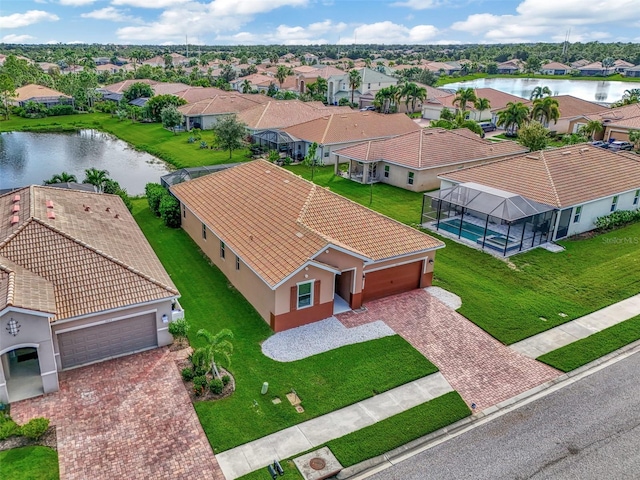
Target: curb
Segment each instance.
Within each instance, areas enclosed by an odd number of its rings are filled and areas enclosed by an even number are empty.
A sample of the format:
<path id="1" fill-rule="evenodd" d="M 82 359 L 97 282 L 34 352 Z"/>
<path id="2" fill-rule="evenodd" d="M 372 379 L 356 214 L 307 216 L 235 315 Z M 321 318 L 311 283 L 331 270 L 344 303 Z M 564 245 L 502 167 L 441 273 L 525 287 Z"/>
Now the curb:
<path id="1" fill-rule="evenodd" d="M 640 339 L 572 371 L 563 374 L 538 386 L 456 422 L 394 449 L 388 452 L 343 469 L 334 477 L 339 480 L 346 480 L 360 475 L 364 478 L 372 474 L 385 469 L 411 456 L 433 447 L 484 423 L 529 403 L 592 374 L 609 365 L 640 351 Z"/>

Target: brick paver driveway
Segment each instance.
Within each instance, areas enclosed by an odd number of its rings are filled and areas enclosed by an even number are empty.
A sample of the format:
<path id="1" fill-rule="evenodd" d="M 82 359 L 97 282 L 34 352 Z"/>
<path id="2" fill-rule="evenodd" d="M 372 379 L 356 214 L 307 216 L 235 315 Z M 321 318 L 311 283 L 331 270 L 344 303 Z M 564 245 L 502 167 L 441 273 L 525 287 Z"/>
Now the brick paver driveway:
<path id="1" fill-rule="evenodd" d="M 475 403 L 478 411 L 510 398 L 558 376 L 560 372 L 537 361 L 519 354 L 496 340 L 467 319 L 445 305 L 422 289 L 367 303 L 367 311 L 362 313 L 350 312 L 336 316 L 345 326 L 350 327 L 378 320 L 384 321 L 436 365 L 453 388 L 457 390 L 468 404 Z"/>
<path id="2" fill-rule="evenodd" d="M 21 423 L 35 416 L 49 417 L 56 426 L 61 480 L 132 479 L 224 479 L 196 415 L 168 348 L 160 348 L 64 372 L 60 376 L 60 391 L 45 396 L 14 403 L 11 407 L 12 418 Z"/>

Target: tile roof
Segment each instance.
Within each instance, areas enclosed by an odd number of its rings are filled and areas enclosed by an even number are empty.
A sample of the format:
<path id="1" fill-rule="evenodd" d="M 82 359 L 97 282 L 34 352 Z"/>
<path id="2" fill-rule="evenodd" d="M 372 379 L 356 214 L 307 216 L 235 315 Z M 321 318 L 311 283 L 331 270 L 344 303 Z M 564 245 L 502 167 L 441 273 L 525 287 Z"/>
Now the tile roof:
<path id="1" fill-rule="evenodd" d="M 314 105 L 296 100 L 271 100 L 266 103 L 244 110 L 238 114 L 238 119 L 247 125 L 250 129 L 257 130 L 279 128 L 285 128 L 324 116 L 329 112 L 341 113 L 352 112 L 351 107 L 330 107 L 330 111 L 326 108 L 318 108 Z"/>
<path id="2" fill-rule="evenodd" d="M 458 182 L 472 182 L 518 194 L 535 201 L 560 208 L 570 207 L 623 192 L 640 188 L 640 162 L 636 159 L 586 144 L 579 144 L 530 153 L 460 170 L 444 173 L 440 177 Z"/>
<path id="3" fill-rule="evenodd" d="M 542 65 L 541 69 L 544 70 L 570 70 L 571 68 L 570 66 L 563 64 L 559 62 L 552 62 L 554 61 Z"/>
<path id="4" fill-rule="evenodd" d="M 374 261 L 442 247 L 443 243 L 438 240 L 324 189 L 264 160 L 258 160 L 173 186 L 171 190 L 183 203 L 239 256 L 270 286 L 274 287 L 303 265 L 319 252 L 331 245 L 336 245 Z"/>
<path id="5" fill-rule="evenodd" d="M 485 98 L 489 100 L 491 110 L 501 109 L 506 107 L 509 102 L 524 102 L 523 98 L 493 89 L 494 88 L 477 88 L 473 89 L 477 98 Z M 426 103 L 436 103 L 451 108 L 457 108 L 458 104 L 454 105 L 453 103 L 457 94 L 447 94 L 447 95 L 429 99 Z M 466 108 L 474 109 L 473 103 L 469 102 Z"/>
<path id="6" fill-rule="evenodd" d="M 50 281 L 27 270 L 5 258 L 0 255 L 0 311 L 7 307 L 11 307 L 22 308 L 52 314 L 56 313 L 54 286 Z"/>
<path id="7" fill-rule="evenodd" d="M 112 84 L 106 85 L 101 89 L 116 93 L 121 93 L 135 83 L 142 83 L 147 84 L 152 86 L 160 82 L 148 79 L 136 79 L 134 80 L 126 80 Z"/>
<path id="8" fill-rule="evenodd" d="M 640 117 L 640 104 L 631 104 L 615 108 L 605 108 L 597 112 L 581 116 L 583 116 L 590 120 L 597 120 L 603 123 L 604 127 L 611 126 L 620 126 L 634 128 L 638 125 L 638 117 Z"/>
<path id="9" fill-rule="evenodd" d="M 420 130 L 420 126 L 406 115 L 402 114 L 385 115 L 373 112 L 335 113 L 283 129 L 292 136 L 310 142 L 315 142 L 319 144 L 332 144 L 387 137 Z"/>
<path id="10" fill-rule="evenodd" d="M 259 95 L 250 96 L 231 92 L 222 92 L 224 93 L 214 95 L 213 97 L 178 107 L 178 110 L 184 115 L 190 116 L 223 114 L 234 113 L 238 113 L 244 110 L 260 105 L 260 101 L 264 101 L 265 96 Z"/>
<path id="11" fill-rule="evenodd" d="M 31 186 L 0 196 L 0 256 L 54 284 L 56 307 L 56 320 L 133 304 L 178 296 L 176 288 L 121 199 L 117 196 L 39 186 Z"/>
<path id="12" fill-rule="evenodd" d="M 560 113 L 560 118 L 568 118 L 602 112 L 605 107 L 597 103 L 591 102 L 569 95 L 559 95 L 550 97 L 558 101 L 558 106 Z M 533 101 L 527 101 L 522 103 L 529 108 L 533 105 Z"/>
<path id="13" fill-rule="evenodd" d="M 223 90 L 219 89 L 215 87 L 190 87 L 185 90 L 178 92 L 174 93 L 175 96 L 182 98 L 189 103 L 194 103 L 203 100 L 215 97 L 216 95 L 229 94 Z"/>
<path id="14" fill-rule="evenodd" d="M 16 89 L 16 96 L 11 98 L 16 101 L 25 101 L 33 98 L 50 97 L 59 97 L 72 98 L 63 93 L 53 89 L 43 86 L 35 84 L 29 84 L 23 86 Z"/>
<path id="15" fill-rule="evenodd" d="M 514 142 L 509 141 L 499 142 L 493 142 L 482 139 L 468 129 L 448 130 L 428 128 L 387 139 L 370 141 L 338 150 L 334 153 L 362 162 L 382 161 L 407 166 L 414 169 L 419 170 L 485 159 L 494 159 L 514 154 L 526 152 L 525 148 Z"/>

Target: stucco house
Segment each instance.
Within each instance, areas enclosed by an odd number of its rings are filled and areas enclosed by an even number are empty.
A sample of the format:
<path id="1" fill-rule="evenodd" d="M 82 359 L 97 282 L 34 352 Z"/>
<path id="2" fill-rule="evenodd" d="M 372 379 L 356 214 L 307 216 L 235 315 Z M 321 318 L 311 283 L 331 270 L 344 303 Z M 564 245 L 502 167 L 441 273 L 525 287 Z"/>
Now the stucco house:
<path id="1" fill-rule="evenodd" d="M 587 121 L 594 120 L 601 122 L 603 127 L 603 131 L 597 134 L 594 138 L 609 141 L 617 140 L 622 141 L 629 141 L 629 130 L 640 130 L 640 104 L 631 104 L 615 108 L 603 108 L 598 112 L 580 115 L 570 119 L 569 129 L 573 132 L 577 132 L 581 126 L 586 125 Z"/>
<path id="2" fill-rule="evenodd" d="M 210 98 L 208 98 L 178 107 L 178 111 L 183 115 L 183 120 L 186 130 L 191 130 L 192 128 L 211 129 L 217 122 L 219 118 L 233 114 L 237 114 L 244 110 L 254 107 L 262 101 L 267 101 L 269 98 L 259 95 L 250 95 L 219 91 L 220 93 L 210 92 L 214 95 Z"/>
<path id="3" fill-rule="evenodd" d="M 497 74 L 515 74 L 521 72 L 523 69 L 524 62 L 519 59 L 513 59 L 503 62 L 499 63 L 497 66 Z"/>
<path id="4" fill-rule="evenodd" d="M 43 86 L 35 84 L 28 84 L 16 89 L 16 95 L 12 98 L 10 103 L 20 106 L 24 106 L 28 102 L 35 102 L 49 107 L 62 104 L 71 104 L 73 99 L 69 96 L 56 90 Z"/>
<path id="5" fill-rule="evenodd" d="M 570 66 L 563 64 L 559 62 L 550 62 L 542 65 L 540 72 L 545 75 L 567 75 L 571 72 L 572 68 Z"/>
<path id="6" fill-rule="evenodd" d="M 389 184 L 412 191 L 422 191 L 436 189 L 440 183 L 438 175 L 454 168 L 460 168 L 490 161 L 519 153 L 527 152 L 525 148 L 514 142 L 508 141 L 494 143 L 483 139 L 467 129 L 448 130 L 432 128 L 426 128 L 381 140 L 373 140 L 337 150 L 335 154 L 339 157 L 340 162 L 348 161 L 348 168 L 345 174 L 347 178 L 364 184 L 380 182 Z M 336 174 L 340 173 L 336 162 Z"/>
<path id="7" fill-rule="evenodd" d="M 495 111 L 506 107 L 509 102 L 523 102 L 522 98 L 491 88 L 475 88 L 474 92 L 477 98 L 485 98 L 489 100 L 490 108 L 482 111 L 476 110 L 474 104 L 470 102 L 467 104 L 466 113 L 470 119 L 477 121 L 484 120 L 495 120 Z M 454 104 L 457 94 L 455 93 L 446 94 L 448 95 L 429 98 L 423 103 L 422 110 L 422 118 L 433 120 L 439 120 L 442 110 L 447 109 L 455 115 L 459 110 L 459 104 Z"/>
<path id="8" fill-rule="evenodd" d="M 586 144 L 577 144 L 554 149 L 533 152 L 441 174 L 441 186 L 438 192 L 426 194 L 423 205 L 422 222 L 425 226 L 491 251 L 506 255 L 526 250 L 547 242 L 594 230 L 595 220 L 617 210 L 634 210 L 639 207 L 640 191 L 640 162 L 632 155 L 622 155 Z"/>
<path id="9" fill-rule="evenodd" d="M 68 369 L 168 344 L 172 341 L 167 323 L 184 315 L 177 300 L 179 293 L 119 196 L 40 186 L 31 186 L 0 196 L 0 326 L 0 402 L 14 401 L 58 390 L 58 372 Z"/>
<path id="10" fill-rule="evenodd" d="M 640 65 L 639 65 L 627 68 L 624 72 L 624 76 L 628 77 L 632 77 L 635 78 L 640 77 Z"/>
<path id="11" fill-rule="evenodd" d="M 375 70 L 365 67 L 358 70 L 361 79 L 360 86 L 354 90 L 353 102 L 358 104 L 360 95 L 372 90 L 376 91 L 398 83 L 398 79 Z M 327 104 L 337 104 L 343 97 L 351 101 L 351 88 L 349 84 L 349 72 L 342 72 L 339 74 L 330 75 L 327 80 L 328 85 L 327 96 Z"/>
<path id="12" fill-rule="evenodd" d="M 544 122 L 544 126 L 555 132 L 564 134 L 569 133 L 577 133 L 577 129 L 571 121 L 577 117 L 586 116 L 608 109 L 597 103 L 587 101 L 570 95 L 559 95 L 550 97 L 557 100 L 560 116 L 556 122 Z M 533 105 L 533 101 L 524 101 L 523 104 L 531 109 Z"/>
<path id="13" fill-rule="evenodd" d="M 432 280 L 435 252 L 444 245 L 441 241 L 350 201 L 264 160 L 257 160 L 173 186 L 170 190 L 180 202 L 182 211 L 182 227 L 208 257 L 226 276 L 231 284 L 242 293 L 274 331 L 280 331 L 328 318 L 336 312 L 356 309 L 371 300 L 430 285 Z"/>

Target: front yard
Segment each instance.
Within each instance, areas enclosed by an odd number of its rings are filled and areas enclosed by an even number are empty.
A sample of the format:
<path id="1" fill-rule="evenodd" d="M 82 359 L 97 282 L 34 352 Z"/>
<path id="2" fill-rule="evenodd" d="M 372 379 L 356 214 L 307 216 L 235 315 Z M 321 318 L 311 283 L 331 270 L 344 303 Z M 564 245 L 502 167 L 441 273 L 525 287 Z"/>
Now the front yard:
<path id="1" fill-rule="evenodd" d="M 29 446 L 4 451 L 0 451 L 0 477 L 4 479 L 19 480 L 59 480 L 59 474 L 58 455 L 56 451 L 48 447 L 40 446 Z"/>

